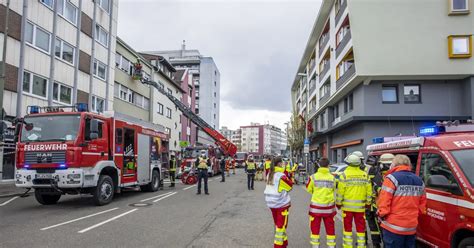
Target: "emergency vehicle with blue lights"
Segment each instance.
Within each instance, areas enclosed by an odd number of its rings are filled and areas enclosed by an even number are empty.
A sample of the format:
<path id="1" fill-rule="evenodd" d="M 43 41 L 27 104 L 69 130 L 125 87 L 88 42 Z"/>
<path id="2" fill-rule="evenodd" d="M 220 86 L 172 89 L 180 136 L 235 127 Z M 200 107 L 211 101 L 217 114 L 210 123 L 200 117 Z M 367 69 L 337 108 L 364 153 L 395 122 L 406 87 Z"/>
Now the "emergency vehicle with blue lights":
<path id="1" fill-rule="evenodd" d="M 416 235 L 419 242 L 434 247 L 474 247 L 474 124 L 470 121 L 462 125 L 457 122 L 439 122 L 435 125 L 421 128 L 419 137 L 401 139 L 380 137 L 374 139 L 374 144 L 367 146 L 368 155 L 368 161 L 376 161 L 378 157 L 384 153 L 403 154 L 407 155 L 411 160 L 414 172 L 423 179 L 426 188 L 427 202 L 427 211 L 419 216 L 419 224 Z M 393 141 L 384 142 L 388 139 Z"/>
<path id="2" fill-rule="evenodd" d="M 167 151 L 166 142 L 169 138 L 165 131 L 164 127 L 143 121 L 120 113 L 108 112 L 101 114 L 89 112 L 87 104 L 77 104 L 76 106 L 62 107 L 50 107 L 28 106 L 29 114 L 18 120 L 16 131 L 17 143 L 15 184 L 18 188 L 35 188 L 35 196 L 38 202 L 45 205 L 54 204 L 65 194 L 92 194 L 95 204 L 104 205 L 111 202 L 115 193 L 119 193 L 124 187 L 133 187 L 140 186 L 143 191 L 157 191 L 163 178 L 162 163 L 162 154 Z"/>

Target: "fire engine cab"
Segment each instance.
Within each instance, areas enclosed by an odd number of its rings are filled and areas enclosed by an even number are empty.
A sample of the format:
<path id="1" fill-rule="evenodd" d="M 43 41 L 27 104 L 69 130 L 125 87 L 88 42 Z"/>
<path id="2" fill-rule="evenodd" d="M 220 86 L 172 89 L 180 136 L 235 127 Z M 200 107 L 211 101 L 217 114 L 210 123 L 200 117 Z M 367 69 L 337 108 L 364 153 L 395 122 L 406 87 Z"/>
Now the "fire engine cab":
<path id="1" fill-rule="evenodd" d="M 369 161 L 376 161 L 379 156 L 385 153 L 404 154 L 408 156 L 412 162 L 414 172 L 421 177 L 425 184 L 427 199 L 427 212 L 419 217 L 419 224 L 416 236 L 419 241 L 432 247 L 469 247 L 474 246 L 474 124 L 444 123 L 437 122 L 438 125 L 421 128 L 419 137 L 391 141 L 383 143 L 383 138 L 373 139 L 378 144 L 372 144 L 367 147 Z"/>
<path id="2" fill-rule="evenodd" d="M 162 142 L 168 140 L 164 127 L 150 123 L 118 113 L 110 112 L 100 115 L 88 111 L 87 104 L 78 104 L 66 112 L 66 107 L 50 107 L 28 106 L 29 114 L 18 121 L 16 132 L 17 145 L 15 186 L 25 188 L 34 188 L 37 201 L 42 204 L 55 204 L 63 194 L 79 194 L 88 193 L 92 194 L 95 204 L 104 205 L 111 202 L 115 193 L 119 193 L 122 188 L 139 186 L 143 191 L 158 191 L 163 177 L 161 166 L 161 156 L 167 149 Z"/>

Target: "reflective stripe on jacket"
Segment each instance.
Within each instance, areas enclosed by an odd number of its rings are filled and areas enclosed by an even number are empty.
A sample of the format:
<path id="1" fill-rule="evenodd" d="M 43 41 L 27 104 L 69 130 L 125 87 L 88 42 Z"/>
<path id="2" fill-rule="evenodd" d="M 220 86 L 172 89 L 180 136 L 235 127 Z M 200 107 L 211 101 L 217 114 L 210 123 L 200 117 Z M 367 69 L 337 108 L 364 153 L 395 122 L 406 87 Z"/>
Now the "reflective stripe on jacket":
<path id="1" fill-rule="evenodd" d="M 358 167 L 348 166 L 346 170 L 340 175 L 337 190 L 337 196 L 336 205 L 342 205 L 342 211 L 359 212 L 365 212 L 366 205 L 370 205 L 372 200 L 372 187 L 370 182 L 369 182 L 367 174 Z"/>
<path id="2" fill-rule="evenodd" d="M 170 166 L 169 171 L 174 172 L 176 171 L 176 159 L 171 159 L 170 162 Z"/>
<path id="3" fill-rule="evenodd" d="M 335 199 L 334 194 L 336 186 L 335 179 L 333 175 L 330 172 L 329 168 L 320 167 L 317 172 L 310 177 L 306 186 L 307 191 L 312 194 L 311 203 L 309 211 L 309 214 L 315 216 L 325 216 L 332 215 L 336 212 L 335 207 Z"/>
<path id="4" fill-rule="evenodd" d="M 273 178 L 273 185 L 267 184 L 264 192 L 265 198 L 266 203 L 269 208 L 279 208 L 289 206 L 291 199 L 288 193 L 292 188 L 292 183 L 283 173 L 279 172 L 275 172 Z"/>
<path id="5" fill-rule="evenodd" d="M 424 213 L 426 206 L 426 196 L 423 181 L 411 171 L 409 166 L 402 165 L 394 168 L 387 173 L 377 200 L 378 210 L 378 214 L 383 220 L 381 226 L 391 232 L 403 235 L 410 235 L 415 234 L 418 223 L 418 217 L 420 213 Z"/>
<path id="6" fill-rule="evenodd" d="M 199 158 L 199 163 L 197 167 L 199 169 L 208 169 L 208 159 Z"/>
<path id="7" fill-rule="evenodd" d="M 246 162 L 246 169 L 249 170 L 256 170 L 256 164 L 253 162 Z"/>

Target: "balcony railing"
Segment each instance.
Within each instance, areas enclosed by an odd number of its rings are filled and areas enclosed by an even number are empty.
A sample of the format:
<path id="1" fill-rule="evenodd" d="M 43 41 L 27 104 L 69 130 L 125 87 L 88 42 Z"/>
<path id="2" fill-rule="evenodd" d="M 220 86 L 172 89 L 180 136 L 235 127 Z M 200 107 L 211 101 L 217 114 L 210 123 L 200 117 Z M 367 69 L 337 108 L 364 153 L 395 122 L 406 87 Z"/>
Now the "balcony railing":
<path id="1" fill-rule="evenodd" d="M 316 81 L 312 82 L 314 83 L 310 83 L 309 90 L 309 92 L 308 92 L 311 97 L 312 93 L 316 90 Z"/>
<path id="2" fill-rule="evenodd" d="M 335 20 L 336 27 L 339 22 L 347 6 L 347 0 L 343 0 L 343 1 L 342 5 L 341 5 L 339 10 L 336 15 Z"/>
<path id="3" fill-rule="evenodd" d="M 309 67 L 309 73 L 311 74 L 314 70 L 316 66 L 316 63 L 314 59 L 310 62 Z"/>
<path id="4" fill-rule="evenodd" d="M 336 90 L 337 90 L 343 86 L 343 85 L 347 83 L 347 82 L 355 73 L 355 64 L 353 64 L 336 82 Z"/>
<path id="5" fill-rule="evenodd" d="M 309 112 L 308 118 L 312 118 L 316 113 L 317 112 L 317 108 L 314 106 Z"/>
<path id="6" fill-rule="evenodd" d="M 330 97 L 330 93 L 328 92 L 319 99 L 319 106 L 322 106 L 329 98 Z"/>
<path id="7" fill-rule="evenodd" d="M 319 81 L 322 82 L 322 81 L 328 72 L 330 68 L 330 63 L 328 62 L 324 67 L 319 76 Z"/>
<path id="8" fill-rule="evenodd" d="M 322 39 L 324 40 L 320 40 L 319 52 L 319 56 L 321 57 L 324 50 L 324 49 L 329 41 L 329 35 L 327 35 Z"/>
<path id="9" fill-rule="evenodd" d="M 351 39 L 351 32 L 349 31 L 343 38 L 340 42 L 336 49 L 336 59 Z"/>

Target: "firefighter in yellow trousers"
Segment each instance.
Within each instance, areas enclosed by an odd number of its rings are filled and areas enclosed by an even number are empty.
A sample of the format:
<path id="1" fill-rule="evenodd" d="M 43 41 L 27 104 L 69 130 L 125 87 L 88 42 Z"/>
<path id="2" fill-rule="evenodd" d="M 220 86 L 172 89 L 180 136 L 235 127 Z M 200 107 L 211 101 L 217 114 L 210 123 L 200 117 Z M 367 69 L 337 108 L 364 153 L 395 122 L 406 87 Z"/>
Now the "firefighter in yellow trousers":
<path id="1" fill-rule="evenodd" d="M 312 195 L 309 211 L 310 225 L 311 233 L 310 238 L 310 242 L 313 248 L 319 248 L 320 244 L 320 234 L 321 222 L 324 222 L 326 234 L 326 243 L 328 248 L 335 248 L 336 245 L 335 226 L 334 218 L 336 214 L 335 201 L 334 193 L 336 188 L 336 184 L 335 179 L 328 168 L 329 164 L 329 160 L 326 158 L 321 158 L 319 163 L 320 167 L 315 174 L 310 177 L 306 186 L 307 191 Z"/>
<path id="2" fill-rule="evenodd" d="M 355 155 L 349 155 L 344 161 L 349 165 L 345 171 L 340 175 L 337 190 L 337 197 L 336 202 L 338 209 L 342 208 L 343 222 L 344 229 L 343 234 L 343 248 L 353 248 L 352 225 L 353 221 L 355 222 L 357 237 L 357 247 L 366 247 L 365 242 L 365 210 L 366 208 L 370 209 L 372 199 L 372 186 L 369 181 L 367 173 L 360 169 L 361 161 L 359 157 Z"/>

